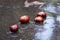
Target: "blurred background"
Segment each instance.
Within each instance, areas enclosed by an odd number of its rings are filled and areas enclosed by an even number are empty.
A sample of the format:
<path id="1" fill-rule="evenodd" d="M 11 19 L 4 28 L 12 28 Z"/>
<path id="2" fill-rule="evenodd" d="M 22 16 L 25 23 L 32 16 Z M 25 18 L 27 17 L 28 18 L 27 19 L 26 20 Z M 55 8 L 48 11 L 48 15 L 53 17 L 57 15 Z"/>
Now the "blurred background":
<path id="1" fill-rule="evenodd" d="M 60 40 L 60 0 L 38 0 L 38 1 L 42 1 L 43 2 L 43 1 L 47 3 L 42 7 L 42 9 L 40 9 L 40 7 L 38 6 L 35 7 L 35 6 L 31 6 L 31 7 L 26 8 L 24 7 L 24 3 L 26 0 L 0 0 L 0 40 Z M 37 13 L 42 10 L 46 11 L 47 14 L 47 19 L 46 20 L 48 20 L 47 22 L 50 23 L 48 25 L 49 28 L 47 28 L 47 26 L 45 24 L 41 26 L 44 27 L 46 26 L 47 31 L 38 32 L 37 30 L 39 27 L 35 31 L 33 26 L 36 26 L 37 27 L 35 24 L 33 25 L 30 24 L 30 25 L 28 25 L 29 27 L 33 27 L 32 29 L 30 29 L 30 30 L 29 29 L 26 29 L 26 32 L 20 34 L 20 33 L 15 34 L 17 35 L 17 37 L 12 37 L 10 36 L 11 34 L 8 33 L 9 32 L 9 26 L 13 25 L 14 24 L 19 22 L 19 17 L 23 15 L 29 15 L 31 18 L 30 21 L 33 21 L 33 18 L 35 17 L 36 13 Z M 52 26 L 54 29 L 50 29 L 50 24 L 55 26 Z M 30 35 L 27 35 L 29 33 L 31 34 L 31 33 L 35 33 L 30 36 Z M 51 20 L 50 19 L 48 20 L 48 18 L 51 18 Z M 52 34 L 52 36 L 50 36 L 50 34 Z M 27 32 L 27 30 L 29 30 L 29 31 Z M 42 30 L 44 30 L 43 28 Z M 52 34 L 52 32 L 54 33 Z M 44 33 L 46 33 L 45 35 Z M 24 25 L 27 26 L 27 25 Z M 40 25 L 37 25 L 40 26 Z M 37 36 L 40 35 L 40 36 Z M 53 20 L 51 21 L 51 20 Z M 46 36 L 48 36 L 46 37 Z M 30 0 L 29 0 L 30 1 Z M 31 0 L 32 1 L 32 0 Z M 35 1 L 35 0 L 34 0 Z M 50 21 L 50 22 L 49 21 Z M 40 28 L 41 29 L 41 28 Z M 50 29 L 50 30 L 49 29 Z M 51 31 L 52 30 L 52 31 Z M 36 32 L 35 32 L 36 31 Z M 8 34 L 7 34 L 8 33 Z M 50 34 L 49 34 L 50 33 Z M 49 35 L 49 36 L 48 35 Z M 36 36 L 36 37 L 35 37 Z M 45 37 L 45 38 L 44 37 Z"/>

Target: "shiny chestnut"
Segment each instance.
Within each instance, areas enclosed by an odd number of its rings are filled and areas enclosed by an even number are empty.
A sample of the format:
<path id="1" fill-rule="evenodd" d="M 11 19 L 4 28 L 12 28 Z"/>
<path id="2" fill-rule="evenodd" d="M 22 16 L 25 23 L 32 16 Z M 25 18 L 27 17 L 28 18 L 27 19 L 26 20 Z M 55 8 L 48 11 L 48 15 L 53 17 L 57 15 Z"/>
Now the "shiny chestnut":
<path id="1" fill-rule="evenodd" d="M 19 18 L 20 19 L 18 20 L 22 23 L 28 23 L 30 19 L 30 17 L 26 15 L 22 16 Z"/>
<path id="2" fill-rule="evenodd" d="M 37 13 L 37 16 L 42 16 L 40 17 L 46 18 L 46 12 L 42 12 L 44 11 Z"/>
<path id="3" fill-rule="evenodd" d="M 37 23 L 43 22 L 44 20 L 44 18 L 40 16 L 38 16 L 34 18 L 34 21 Z"/>
<path id="4" fill-rule="evenodd" d="M 10 26 L 10 31 L 13 32 L 17 32 L 18 30 L 18 28 L 17 24 L 13 24 L 15 25 Z"/>

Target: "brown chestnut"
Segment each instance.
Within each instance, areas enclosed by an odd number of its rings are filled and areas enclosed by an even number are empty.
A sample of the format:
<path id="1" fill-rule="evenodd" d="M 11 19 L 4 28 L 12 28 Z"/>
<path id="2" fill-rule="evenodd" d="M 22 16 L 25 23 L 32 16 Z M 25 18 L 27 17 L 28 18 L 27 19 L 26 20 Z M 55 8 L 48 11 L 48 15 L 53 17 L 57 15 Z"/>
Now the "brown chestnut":
<path id="1" fill-rule="evenodd" d="M 10 31 L 13 32 L 17 32 L 18 30 L 18 28 L 17 24 L 13 24 L 15 25 L 10 26 Z"/>
<path id="2" fill-rule="evenodd" d="M 46 12 L 42 12 L 44 11 L 37 13 L 37 16 L 42 16 L 40 17 L 46 18 Z"/>
<path id="3" fill-rule="evenodd" d="M 26 15 L 22 16 L 19 18 L 20 19 L 18 20 L 22 23 L 28 23 L 30 19 L 30 17 Z"/>
<path id="4" fill-rule="evenodd" d="M 34 21 L 38 23 L 45 21 L 44 20 L 44 18 L 40 16 L 38 16 L 34 18 Z"/>

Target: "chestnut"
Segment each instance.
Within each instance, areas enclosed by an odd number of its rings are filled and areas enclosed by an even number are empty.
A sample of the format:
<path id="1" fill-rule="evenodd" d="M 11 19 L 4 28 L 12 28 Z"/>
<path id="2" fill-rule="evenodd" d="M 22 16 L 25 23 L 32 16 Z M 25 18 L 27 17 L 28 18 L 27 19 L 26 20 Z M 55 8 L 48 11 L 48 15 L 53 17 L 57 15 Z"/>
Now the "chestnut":
<path id="1" fill-rule="evenodd" d="M 30 17 L 26 15 L 22 16 L 19 18 L 20 19 L 18 20 L 22 23 L 28 23 L 30 19 Z"/>
<path id="2" fill-rule="evenodd" d="M 44 20 L 44 18 L 40 16 L 38 16 L 34 18 L 34 21 L 37 23 L 43 22 Z"/>
<path id="3" fill-rule="evenodd" d="M 46 18 L 46 12 L 42 12 L 44 11 L 37 13 L 37 16 L 42 16 L 40 17 Z"/>
<path id="4" fill-rule="evenodd" d="M 17 32 L 18 30 L 18 28 L 17 24 L 13 24 L 15 25 L 10 26 L 10 31 L 13 32 Z"/>

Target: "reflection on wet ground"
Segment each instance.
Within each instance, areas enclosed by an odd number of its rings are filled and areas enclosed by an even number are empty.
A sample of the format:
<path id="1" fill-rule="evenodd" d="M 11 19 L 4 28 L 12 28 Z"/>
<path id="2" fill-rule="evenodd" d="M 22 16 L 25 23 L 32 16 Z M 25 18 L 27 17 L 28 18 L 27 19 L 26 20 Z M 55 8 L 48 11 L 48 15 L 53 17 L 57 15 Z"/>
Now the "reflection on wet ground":
<path id="1" fill-rule="evenodd" d="M 55 28 L 55 20 L 54 17 L 47 16 L 47 19 L 44 22 L 43 24 L 35 24 L 36 23 L 31 22 L 27 24 L 22 24 L 20 22 L 18 24 L 19 25 L 19 30 L 18 33 L 16 35 L 11 34 L 11 35 L 8 35 L 12 37 L 12 39 L 15 38 L 19 37 L 21 40 L 51 40 L 52 39 L 51 37 L 53 36 L 54 32 L 53 32 Z M 18 35 L 19 34 L 19 35 Z M 12 36 L 11 35 L 12 35 Z M 17 36 L 16 35 L 17 35 Z"/>
<path id="2" fill-rule="evenodd" d="M 53 36 L 53 31 L 55 27 L 54 23 L 55 25 L 55 21 L 53 17 L 47 17 L 47 19 L 45 21 L 43 27 L 42 25 L 43 29 L 39 28 L 35 34 L 35 39 L 33 40 L 51 40 L 52 34 Z M 40 26 L 39 25 L 39 27 L 40 27 Z"/>
<path id="3" fill-rule="evenodd" d="M 60 11 L 59 10 L 60 10 L 60 4 L 57 7 L 54 7 L 55 6 L 49 5 L 44 9 L 46 12 L 47 14 L 46 20 L 42 24 L 39 23 L 39 24 L 34 23 L 33 19 L 35 15 L 35 13 L 37 13 L 37 12 L 35 12 L 35 10 L 38 11 L 36 10 L 37 9 L 37 7 L 34 8 L 34 7 L 32 7 L 30 8 L 30 7 L 29 8 L 24 8 L 24 7 L 22 7 L 22 4 L 19 4 L 19 2 L 16 5 L 14 5 L 15 4 L 14 2 L 9 5 L 5 4 L 4 3 L 0 4 L 0 18 L 1 18 L 0 20 L 2 21 L 0 22 L 1 28 L 0 28 L 0 40 L 60 40 Z M 22 24 L 20 22 L 18 22 L 18 18 L 19 18 L 19 16 L 27 14 L 26 15 L 29 15 L 31 17 L 30 23 L 27 24 Z M 17 23 L 19 27 L 19 31 L 17 33 L 12 33 L 10 32 L 9 27 L 11 25 Z M 54 13 L 53 15 L 52 13 Z M 57 14 L 56 16 L 55 14 Z M 54 8 L 57 8 L 57 9 Z M 58 10 L 56 11 L 56 10 Z M 53 12 L 51 13 L 51 12 Z M 31 15 L 31 14 L 33 14 Z M 9 3 L 8 4 L 9 4 Z M 17 5 L 18 4 L 18 5 Z M 21 6 L 20 5 L 21 5 Z M 57 8 L 58 7 L 58 8 Z M 33 8 L 33 9 L 32 8 Z M 39 10 L 40 11 L 40 10 Z M 48 12 L 47 12 L 48 11 Z M 50 12 L 50 13 L 49 12 Z"/>

